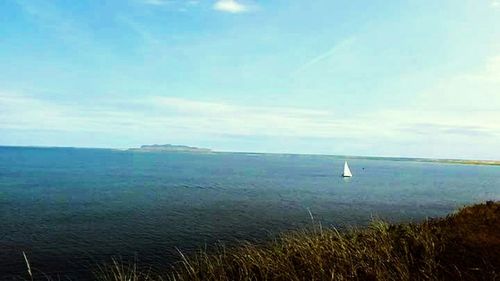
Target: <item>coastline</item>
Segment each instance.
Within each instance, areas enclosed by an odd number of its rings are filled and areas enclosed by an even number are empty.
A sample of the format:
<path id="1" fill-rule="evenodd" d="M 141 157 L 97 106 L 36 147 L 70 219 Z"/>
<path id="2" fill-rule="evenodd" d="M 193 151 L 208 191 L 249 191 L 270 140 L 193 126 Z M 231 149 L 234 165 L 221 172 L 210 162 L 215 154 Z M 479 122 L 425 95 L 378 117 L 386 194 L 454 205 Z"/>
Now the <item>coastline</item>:
<path id="1" fill-rule="evenodd" d="M 269 153 L 255 152 L 233 151 L 218 151 L 207 148 L 203 148 L 184 146 L 181 145 L 177 146 L 173 145 L 173 147 L 180 147 L 180 149 L 157 149 L 139 148 L 111 148 L 89 147 L 40 146 L 18 146 L 0 145 L 0 148 L 23 149 L 73 149 L 96 150 L 107 150 L 121 152 L 159 153 L 179 153 L 202 154 L 242 154 L 250 156 L 267 155 L 300 156 L 308 157 L 309 156 L 321 156 L 330 157 L 338 159 L 352 159 L 375 160 L 398 161 L 405 161 L 431 163 L 451 164 L 470 165 L 500 166 L 500 160 L 451 159 L 431 158 L 405 157 L 366 156 L 343 155 L 325 154 L 310 154 L 288 153 Z"/>
<path id="2" fill-rule="evenodd" d="M 496 166 L 500 166 L 500 161 L 488 160 L 455 160 L 439 159 L 433 160 L 432 158 L 425 162 L 434 162 L 448 164 L 454 164 L 473 165 L 479 165 Z"/>

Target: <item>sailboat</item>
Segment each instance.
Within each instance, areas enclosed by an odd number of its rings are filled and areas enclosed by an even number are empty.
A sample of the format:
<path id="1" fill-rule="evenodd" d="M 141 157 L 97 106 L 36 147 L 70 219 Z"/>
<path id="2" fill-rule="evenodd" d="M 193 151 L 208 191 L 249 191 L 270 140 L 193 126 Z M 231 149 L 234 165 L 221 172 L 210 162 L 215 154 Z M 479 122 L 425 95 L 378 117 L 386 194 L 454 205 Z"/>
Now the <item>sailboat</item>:
<path id="1" fill-rule="evenodd" d="M 352 174 L 347 163 L 347 161 L 345 161 L 344 166 L 344 170 L 342 176 L 345 177 L 352 177 Z"/>

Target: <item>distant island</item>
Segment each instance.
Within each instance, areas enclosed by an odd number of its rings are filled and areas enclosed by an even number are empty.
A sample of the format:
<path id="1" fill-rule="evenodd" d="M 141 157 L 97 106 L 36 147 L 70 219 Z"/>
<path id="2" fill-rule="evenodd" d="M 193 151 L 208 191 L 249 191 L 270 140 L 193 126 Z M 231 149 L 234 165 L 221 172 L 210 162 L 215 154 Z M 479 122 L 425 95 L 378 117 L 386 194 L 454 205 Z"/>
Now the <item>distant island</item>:
<path id="1" fill-rule="evenodd" d="M 150 152 L 186 152 L 203 153 L 207 153 L 212 152 L 212 150 L 207 148 L 202 148 L 180 145 L 165 144 L 163 145 L 154 144 L 152 145 L 143 145 L 139 148 L 132 148 L 128 149 L 129 151 Z"/>

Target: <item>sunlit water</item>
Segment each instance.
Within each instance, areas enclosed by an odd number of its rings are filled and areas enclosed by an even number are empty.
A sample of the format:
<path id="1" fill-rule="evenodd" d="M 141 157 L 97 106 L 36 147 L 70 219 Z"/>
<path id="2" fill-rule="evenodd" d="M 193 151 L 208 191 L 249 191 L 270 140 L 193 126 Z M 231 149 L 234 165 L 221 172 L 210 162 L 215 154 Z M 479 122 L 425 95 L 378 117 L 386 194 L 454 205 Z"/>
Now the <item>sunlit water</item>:
<path id="1" fill-rule="evenodd" d="M 446 214 L 465 204 L 489 200 L 500 200 L 500 167 L 427 163 L 403 161 L 349 159 L 354 177 L 346 180 L 340 177 L 344 159 L 338 157 L 256 154 L 229 154 L 146 153 L 88 149 L 0 148 L 0 279 L 7 279 L 14 275 L 27 276 L 22 251 L 26 252 L 33 266 L 48 274 L 59 273 L 70 276 L 74 280 L 83 280 L 86 274 L 79 272 L 113 256 L 136 260 L 141 263 L 166 265 L 180 258 L 176 248 L 188 253 L 194 249 L 214 245 L 218 240 L 230 245 L 239 240 L 264 241 L 281 232 L 311 225 L 310 210 L 317 221 L 340 228 L 349 225 L 365 225 L 373 216 L 395 221 L 414 221 Z"/>

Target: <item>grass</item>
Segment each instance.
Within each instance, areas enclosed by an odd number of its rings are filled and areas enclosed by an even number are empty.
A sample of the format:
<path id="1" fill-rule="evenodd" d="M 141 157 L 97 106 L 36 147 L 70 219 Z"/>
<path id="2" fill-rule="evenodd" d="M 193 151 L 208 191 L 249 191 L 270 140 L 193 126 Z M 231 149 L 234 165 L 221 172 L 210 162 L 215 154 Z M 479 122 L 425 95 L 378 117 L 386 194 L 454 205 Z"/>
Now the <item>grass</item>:
<path id="1" fill-rule="evenodd" d="M 139 268 L 135 262 L 128 263 L 116 260 L 97 269 L 94 275 L 97 281 L 189 281 L 287 280 L 412 280 L 500 280 L 500 202 L 490 202 L 467 207 L 444 218 L 432 219 L 416 224 L 389 224 L 382 221 L 374 221 L 369 227 L 340 232 L 332 228 L 325 229 L 319 224 L 310 229 L 285 234 L 263 246 L 247 243 L 229 249 L 222 246 L 211 252 L 201 251 L 189 257 L 180 253 L 180 261 L 173 266 L 161 269 Z M 26 262 L 30 273 L 29 263 L 26 257 Z"/>
<path id="2" fill-rule="evenodd" d="M 221 246 L 217 251 L 209 253 L 201 251 L 189 258 L 181 254 L 181 261 L 171 268 L 153 271 L 149 270 L 142 272 L 134 265 L 124 266 L 116 261 L 100 270 L 96 278 L 101 281 L 109 281 L 170 280 L 175 281 L 196 280 L 311 280 L 500 280 L 500 202 L 488 202 L 464 208 L 458 212 L 441 219 L 433 219 L 417 224 L 399 224 L 393 225 L 380 221 L 373 222 L 369 227 L 362 229 L 354 229 L 341 233 L 334 229 L 324 229 L 319 225 L 311 229 L 285 234 L 264 246 L 247 243 L 234 248 L 227 249 Z"/>

